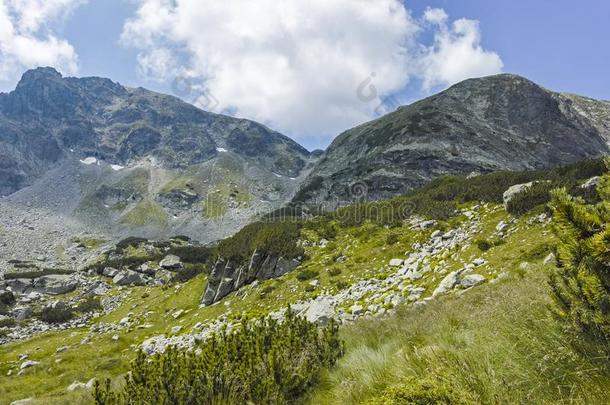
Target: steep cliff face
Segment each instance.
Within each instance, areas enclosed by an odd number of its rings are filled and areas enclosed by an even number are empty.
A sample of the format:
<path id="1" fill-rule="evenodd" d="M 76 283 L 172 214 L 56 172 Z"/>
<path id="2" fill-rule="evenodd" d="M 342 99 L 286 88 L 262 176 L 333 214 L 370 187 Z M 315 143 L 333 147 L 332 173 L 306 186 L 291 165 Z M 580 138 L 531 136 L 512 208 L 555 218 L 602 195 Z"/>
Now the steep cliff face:
<path id="1" fill-rule="evenodd" d="M 610 128 L 610 103 L 582 97 L 551 92 L 522 77 L 511 75 L 500 75 L 464 81 L 437 95 L 404 107 L 379 119 L 349 130 L 338 136 L 323 155 L 295 198 L 295 202 L 352 201 L 356 198 L 381 199 L 403 193 L 441 175 L 452 173 L 486 172 L 499 169 L 518 170 L 551 167 L 589 157 L 596 157 L 609 152 Z"/>
<path id="2" fill-rule="evenodd" d="M 256 280 L 265 280 L 279 277 L 295 269 L 301 263 L 296 259 L 287 259 L 255 250 L 247 264 L 240 265 L 230 260 L 218 259 L 208 279 L 208 284 L 202 298 L 202 304 L 206 305 L 210 305 L 220 300 L 230 293 Z"/>

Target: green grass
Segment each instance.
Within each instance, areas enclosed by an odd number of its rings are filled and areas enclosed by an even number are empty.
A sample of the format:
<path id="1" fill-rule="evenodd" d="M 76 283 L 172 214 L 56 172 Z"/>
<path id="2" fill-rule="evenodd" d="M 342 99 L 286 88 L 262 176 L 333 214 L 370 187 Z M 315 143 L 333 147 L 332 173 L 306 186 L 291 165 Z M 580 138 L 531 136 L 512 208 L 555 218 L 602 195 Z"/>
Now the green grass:
<path id="1" fill-rule="evenodd" d="M 578 352 L 570 343 L 570 339 L 546 310 L 549 303 L 545 271 L 537 266 L 522 278 L 512 278 L 495 285 L 482 286 L 458 298 L 448 298 L 431 303 L 421 310 L 403 310 L 387 319 L 360 321 L 342 330 L 342 337 L 346 340 L 347 354 L 339 363 L 338 367 L 326 373 L 318 389 L 312 394 L 309 402 L 313 404 L 345 404 L 368 403 L 389 387 L 400 385 L 411 378 L 420 380 L 432 378 L 468 394 L 476 403 L 489 404 L 518 403 L 566 403 L 601 404 L 610 402 L 610 371 L 606 360 L 600 359 L 596 348 L 584 346 Z"/>
<path id="2" fill-rule="evenodd" d="M 159 204 L 150 199 L 144 199 L 122 217 L 121 222 L 135 226 L 145 226 L 151 224 L 166 226 L 168 222 L 167 214 Z"/>

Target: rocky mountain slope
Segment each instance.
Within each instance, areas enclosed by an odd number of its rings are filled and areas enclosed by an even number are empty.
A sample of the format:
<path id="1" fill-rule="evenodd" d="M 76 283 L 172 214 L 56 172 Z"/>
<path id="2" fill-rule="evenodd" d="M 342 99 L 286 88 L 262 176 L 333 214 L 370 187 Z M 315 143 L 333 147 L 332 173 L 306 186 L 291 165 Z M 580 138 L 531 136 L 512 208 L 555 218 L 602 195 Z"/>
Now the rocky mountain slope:
<path id="1" fill-rule="evenodd" d="M 444 319 L 434 310 L 444 303 L 474 318 L 489 316 L 485 309 L 496 299 L 498 291 L 522 284 L 545 286 L 542 275 L 554 264 L 551 219 L 539 204 L 520 217 L 511 216 L 499 202 L 482 202 L 478 199 L 463 203 L 447 218 L 434 220 L 411 214 L 393 228 L 371 219 L 358 224 L 339 216 L 313 219 L 298 230 L 298 245 L 304 249 L 303 260 L 291 271 L 276 273 L 277 267 L 267 255 L 236 243 L 229 247 L 248 250 L 243 262 L 209 260 L 206 248 L 181 238 L 165 241 L 128 240 L 116 245 L 81 241 L 81 247 L 100 257 L 88 271 L 32 279 L 22 270 L 0 284 L 6 315 L 0 317 L 0 343 L 4 343 L 0 358 L 0 397 L 9 401 L 33 397 L 41 403 L 91 403 L 90 391 L 95 379 L 120 379 L 139 348 L 148 354 L 165 351 L 167 347 L 194 348 L 214 333 L 239 329 L 243 321 L 268 315 L 281 320 L 287 307 L 320 326 L 335 318 L 348 332 L 353 324 L 361 332 L 381 328 L 398 314 L 418 314 L 427 318 L 417 330 L 420 338 L 432 339 L 425 331 L 444 325 L 444 337 L 462 333 L 468 337 L 452 343 L 457 354 L 472 353 L 474 357 L 489 346 L 464 346 L 475 331 L 487 342 L 497 342 L 497 322 L 481 331 L 476 323 L 468 329 L 456 328 L 456 318 Z M 337 397 L 323 400 L 316 398 L 305 403 L 343 403 L 355 388 L 337 383 L 324 386 L 331 393 L 317 393 Z M 520 296 L 514 297 L 511 289 L 494 304 L 500 313 L 515 312 Z M 466 180 L 469 189 L 487 190 L 481 179 L 492 185 L 499 183 L 496 175 L 488 175 Z M 396 353 L 396 347 L 380 347 L 386 354 L 377 361 L 407 361 Z M 538 340 L 522 335 L 499 348 L 521 348 L 520 343 Z M 529 316 L 527 310 L 547 307 L 522 301 L 519 316 Z M 64 322 L 49 322 L 44 315 L 48 313 L 66 314 Z M 200 305 L 204 290 L 214 295 L 214 305 Z M 360 346 L 351 340 L 346 356 L 358 357 Z M 358 366 L 353 380 L 368 379 L 367 368 Z M 506 182 L 494 200 L 501 200 L 502 192 L 513 184 L 506 173 Z M 370 384 L 358 382 L 368 396 L 376 396 Z M 389 332 L 374 342 L 386 341 L 403 335 Z M 188 282 L 177 276 L 199 269 Z M 347 372 L 349 361 L 328 372 Z M 536 352 L 535 364 L 544 364 L 545 353 Z M 606 394 L 582 390 L 585 398 Z M 366 355 L 362 360 L 373 367 L 379 364 Z M 419 356 L 436 351 L 422 346 Z M 549 354 L 557 350 L 557 341 L 553 340 Z M 502 324 L 503 328 L 515 326 L 513 320 Z M 222 285 L 242 287 L 231 292 Z M 545 386 L 539 389 L 543 393 L 555 392 Z M 497 360 L 503 365 L 512 353 Z M 540 317 L 527 322 L 539 326 Z M 240 282 L 242 274 L 248 277 L 244 285 Z M 555 336 L 544 332 L 534 337 Z M 404 376 L 387 376 L 393 381 Z M 501 389 L 505 380 L 496 380 Z M 516 371 L 506 378 L 516 379 Z M 370 403 L 366 399 L 351 403 Z M 375 373 L 378 379 L 386 375 Z"/>
<path id="2" fill-rule="evenodd" d="M 317 158 L 291 139 L 255 122 L 206 112 L 176 98 L 139 88 L 127 88 L 108 79 L 63 77 L 52 68 L 39 68 L 25 73 L 13 92 L 0 94 L 0 198 L 1 212 L 12 212 L 11 217 L 0 214 L 0 232 L 5 234 L 6 242 L 0 246 L 0 256 L 4 259 L 24 255 L 35 249 L 55 250 L 54 242 L 79 233 L 97 233 L 112 238 L 135 235 L 160 238 L 183 233 L 207 243 L 231 234 L 258 215 L 279 207 L 292 197 L 299 183 Z M 36 219 L 36 234 L 56 236 L 35 246 L 23 239 L 10 236 L 21 233 L 13 218 Z M 69 236 L 61 227 L 62 223 L 70 224 Z"/>
<path id="3" fill-rule="evenodd" d="M 601 101 L 549 91 L 522 77 L 506 74 L 464 81 L 436 95 L 399 109 L 381 118 L 349 130 L 338 136 L 327 150 L 300 190 L 294 201 L 307 203 L 352 201 L 362 197 L 377 200 L 401 194 L 443 174 L 456 173 L 486 172 L 503 169 L 516 170 L 551 167 L 572 162 L 587 157 L 596 157 L 609 152 L 610 132 L 610 102 Z"/>

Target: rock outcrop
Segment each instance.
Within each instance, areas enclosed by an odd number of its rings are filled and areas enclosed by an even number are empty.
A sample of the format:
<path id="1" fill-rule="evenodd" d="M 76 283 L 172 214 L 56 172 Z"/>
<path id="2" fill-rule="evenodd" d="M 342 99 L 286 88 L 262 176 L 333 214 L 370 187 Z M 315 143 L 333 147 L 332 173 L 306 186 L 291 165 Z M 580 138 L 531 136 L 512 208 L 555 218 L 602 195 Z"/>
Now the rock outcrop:
<path id="1" fill-rule="evenodd" d="M 207 305 L 211 305 L 237 289 L 256 280 L 264 280 L 279 277 L 295 269 L 300 263 L 297 259 L 287 259 L 268 254 L 255 250 L 247 264 L 239 264 L 233 261 L 219 258 L 214 267 L 208 279 L 208 284 L 202 299 L 202 304 Z"/>

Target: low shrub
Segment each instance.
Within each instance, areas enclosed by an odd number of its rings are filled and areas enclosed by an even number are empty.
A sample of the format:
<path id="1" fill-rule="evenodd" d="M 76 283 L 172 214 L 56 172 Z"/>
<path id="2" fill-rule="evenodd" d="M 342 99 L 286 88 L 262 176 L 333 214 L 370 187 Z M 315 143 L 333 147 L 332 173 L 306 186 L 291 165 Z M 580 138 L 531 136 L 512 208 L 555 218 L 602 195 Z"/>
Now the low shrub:
<path id="1" fill-rule="evenodd" d="M 49 323 L 63 323 L 68 321 L 72 318 L 74 313 L 72 308 L 64 304 L 44 307 L 41 311 L 40 315 L 40 319 L 44 322 Z"/>
<path id="2" fill-rule="evenodd" d="M 175 272 L 172 277 L 172 281 L 177 282 L 185 282 L 190 280 L 200 274 L 204 273 L 209 269 L 204 265 L 200 264 L 196 264 L 186 263 L 184 268 Z"/>
<path id="3" fill-rule="evenodd" d="M 483 252 L 487 251 L 493 247 L 493 244 L 489 241 L 485 239 L 477 239 L 475 242 L 475 244 L 479 250 Z"/>
<path id="4" fill-rule="evenodd" d="M 430 404 L 445 405 L 474 405 L 475 403 L 466 394 L 458 392 L 446 383 L 429 378 L 424 379 L 410 378 L 402 384 L 390 387 L 384 390 L 378 398 L 374 399 L 371 403 L 373 405 L 426 405 Z"/>
<path id="5" fill-rule="evenodd" d="M 99 298 L 91 296 L 86 298 L 86 299 L 82 301 L 76 306 L 75 311 L 81 313 L 87 313 L 99 311 L 103 311 L 103 307 L 101 303 Z"/>
<path id="6" fill-rule="evenodd" d="M 323 329 L 319 329 L 313 324 L 296 316 L 289 311 L 283 323 L 267 318 L 254 322 L 244 322 L 242 328 L 232 333 L 222 333 L 212 336 L 198 346 L 196 350 L 187 351 L 170 348 L 163 353 L 148 357 L 141 352 L 132 364 L 124 386 L 117 391 L 113 391 L 109 380 L 104 384 L 96 383 L 94 394 L 95 404 L 173 404 L 258 403 L 262 404 L 291 402 L 299 398 L 317 380 L 322 370 L 333 365 L 343 352 L 343 345 L 338 336 L 338 326 L 333 322 Z"/>
<path id="7" fill-rule="evenodd" d="M 328 269 L 328 271 L 327 271 L 329 275 L 330 276 L 332 277 L 340 275 L 342 272 L 342 270 L 338 268 L 333 267 L 333 268 Z"/>
<path id="8" fill-rule="evenodd" d="M 149 242 L 148 241 L 148 240 L 144 238 L 138 237 L 128 237 L 116 243 L 116 250 L 118 253 L 122 253 L 123 251 L 129 247 L 136 247 L 143 243 Z"/>
<path id="9" fill-rule="evenodd" d="M 214 249 L 209 247 L 203 246 L 174 246 L 169 249 L 168 254 L 172 254 L 180 257 L 181 261 L 185 263 L 194 263 L 192 264 L 208 263 L 212 258 L 214 254 Z"/>
<path id="10" fill-rule="evenodd" d="M 15 326 L 17 323 L 15 319 L 11 318 L 4 318 L 0 319 L 0 328 L 9 328 Z"/>
<path id="11" fill-rule="evenodd" d="M 16 300 L 14 294 L 10 291 L 3 291 L 1 292 L 0 293 L 0 303 L 8 306 L 13 305 L 15 304 Z"/>
<path id="12" fill-rule="evenodd" d="M 541 182 L 535 184 L 523 191 L 515 195 L 507 204 L 506 208 L 507 212 L 513 215 L 519 216 L 524 214 L 537 206 L 548 203 L 551 198 L 551 191 L 559 185 L 551 182 Z"/>
<path id="13" fill-rule="evenodd" d="M 299 281 L 303 282 L 314 278 L 318 276 L 319 272 L 315 270 L 310 269 L 306 269 L 299 272 L 296 277 Z"/>
<path id="14" fill-rule="evenodd" d="M 386 236 L 386 242 L 385 240 L 386 245 L 392 245 L 396 244 L 399 240 L 399 236 L 396 234 L 395 233 L 391 233 Z"/>

